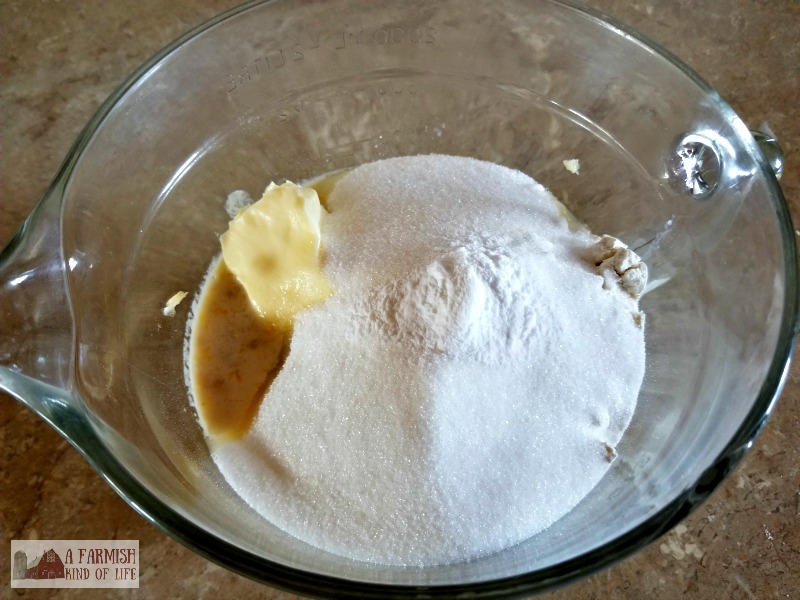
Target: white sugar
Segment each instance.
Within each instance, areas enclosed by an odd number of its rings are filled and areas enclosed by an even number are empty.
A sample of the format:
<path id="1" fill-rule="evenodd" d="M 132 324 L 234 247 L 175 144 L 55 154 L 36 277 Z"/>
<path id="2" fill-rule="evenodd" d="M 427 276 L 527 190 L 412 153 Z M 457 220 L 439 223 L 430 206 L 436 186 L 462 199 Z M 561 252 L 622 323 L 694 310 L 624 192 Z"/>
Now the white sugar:
<path id="1" fill-rule="evenodd" d="M 213 457 L 230 485 L 265 518 L 303 541 L 354 559 L 391 564 L 439 564 L 470 559 L 519 543 L 554 523 L 589 493 L 608 469 L 613 451 L 631 419 L 644 371 L 644 334 L 635 298 L 613 282 L 625 276 L 607 265 L 624 263 L 596 253 L 601 240 L 585 231 L 571 231 L 551 194 L 525 174 L 465 157 L 422 156 L 392 159 L 358 167 L 339 182 L 329 200 L 330 214 L 322 224 L 327 273 L 335 291 L 333 298 L 298 316 L 287 361 L 268 393 L 249 434 L 216 450 Z M 630 255 L 624 268 L 643 268 Z"/>

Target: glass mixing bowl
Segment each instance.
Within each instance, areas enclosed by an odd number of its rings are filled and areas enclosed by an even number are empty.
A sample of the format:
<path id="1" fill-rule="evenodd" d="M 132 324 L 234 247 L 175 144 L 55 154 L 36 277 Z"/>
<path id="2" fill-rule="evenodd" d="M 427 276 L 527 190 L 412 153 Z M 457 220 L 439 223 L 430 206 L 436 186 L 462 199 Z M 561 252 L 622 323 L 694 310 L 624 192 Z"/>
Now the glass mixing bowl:
<path id="1" fill-rule="evenodd" d="M 735 466 L 764 423 L 782 386 L 796 330 L 797 275 L 793 227 L 774 175 L 748 129 L 719 96 L 678 60 L 620 25 L 573 3 L 550 0 L 499 0 L 490 4 L 455 1 L 275 1 L 243 5 L 177 41 L 140 69 L 108 99 L 78 139 L 49 191 L 0 258 L 0 385 L 60 430 L 137 511 L 195 551 L 244 575 L 307 595 L 371 597 L 507 596 L 548 589 L 611 564 L 662 534 L 701 502 Z M 387 567 L 351 561 L 308 546 L 262 520 L 229 488 L 216 469 L 187 398 L 183 359 L 188 300 L 172 319 L 161 314 L 165 301 L 179 290 L 196 290 L 227 226 L 226 195 L 240 188 L 257 197 L 270 180 L 298 180 L 384 157 L 423 153 L 467 155 L 521 169 L 547 186 L 594 232 L 613 234 L 634 248 L 650 265 L 651 285 L 641 304 L 646 314 L 647 372 L 636 413 L 609 474 L 579 506 L 546 531 L 515 547 L 468 563 L 422 568 Z M 578 176 L 564 169 L 567 159 L 580 159 Z"/>

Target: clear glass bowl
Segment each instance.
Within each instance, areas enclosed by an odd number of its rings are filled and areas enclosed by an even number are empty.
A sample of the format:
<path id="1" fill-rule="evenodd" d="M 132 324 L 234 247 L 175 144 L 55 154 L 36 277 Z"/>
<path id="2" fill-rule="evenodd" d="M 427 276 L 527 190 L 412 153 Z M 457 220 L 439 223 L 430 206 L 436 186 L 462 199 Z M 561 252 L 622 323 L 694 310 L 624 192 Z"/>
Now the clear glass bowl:
<path id="1" fill-rule="evenodd" d="M 620 25 L 571 2 L 506 0 L 490 3 L 328 0 L 303 2 L 277 1 L 245 4 L 172 44 L 138 71 L 109 98 L 78 139 L 49 191 L 0 258 L 0 387 L 20 399 L 64 434 L 136 510 L 195 551 L 244 575 L 307 595 L 452 597 L 466 592 L 483 598 L 531 593 L 559 585 L 613 563 L 662 534 L 701 502 L 735 466 L 764 423 L 782 386 L 797 326 L 797 270 L 793 228 L 778 183 L 746 127 L 718 95 L 675 58 Z M 306 545 L 263 521 L 231 491 L 216 469 L 187 399 L 182 352 L 188 301 L 169 319 L 160 310 L 177 290 L 196 290 L 226 227 L 225 197 L 238 188 L 257 196 L 270 180 L 298 180 L 384 157 L 435 152 L 471 156 L 519 168 L 549 187 L 591 230 L 615 235 L 636 249 L 649 264 L 653 286 L 641 302 L 647 317 L 647 374 L 634 419 L 609 475 L 575 510 L 540 535 L 497 554 L 467 563 L 425 568 L 386 567 L 346 560 Z M 580 175 L 567 172 L 562 160 L 580 159 Z"/>

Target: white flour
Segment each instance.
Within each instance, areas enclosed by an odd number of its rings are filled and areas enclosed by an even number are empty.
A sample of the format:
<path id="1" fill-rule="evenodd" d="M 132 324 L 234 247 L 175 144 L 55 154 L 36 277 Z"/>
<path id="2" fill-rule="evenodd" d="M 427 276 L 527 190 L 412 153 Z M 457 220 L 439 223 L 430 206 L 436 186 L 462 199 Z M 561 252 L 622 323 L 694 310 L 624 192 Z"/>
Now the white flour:
<path id="1" fill-rule="evenodd" d="M 475 360 L 487 365 L 506 362 L 528 351 L 537 323 L 535 302 L 536 292 L 536 279 L 533 273 L 523 271 L 526 256 L 514 256 L 516 243 L 498 237 L 478 243 L 470 242 L 413 271 L 407 276 L 390 282 L 374 290 L 356 308 L 361 317 L 357 323 L 363 333 L 382 336 L 404 346 L 410 352 L 441 354 L 452 359 Z"/>
<path id="2" fill-rule="evenodd" d="M 595 486 L 609 467 L 613 451 L 632 417 L 644 371 L 644 337 L 635 297 L 647 272 L 633 254 L 585 231 L 571 231 L 550 194 L 526 175 L 465 157 L 423 156 L 393 159 L 362 166 L 340 180 L 329 200 L 330 214 L 323 223 L 326 271 L 336 293 L 330 300 L 298 315 L 286 364 L 268 392 L 249 434 L 216 450 L 213 457 L 231 487 L 269 521 L 309 544 L 355 559 L 392 564 L 437 564 L 471 559 L 523 541 L 562 517 Z"/>

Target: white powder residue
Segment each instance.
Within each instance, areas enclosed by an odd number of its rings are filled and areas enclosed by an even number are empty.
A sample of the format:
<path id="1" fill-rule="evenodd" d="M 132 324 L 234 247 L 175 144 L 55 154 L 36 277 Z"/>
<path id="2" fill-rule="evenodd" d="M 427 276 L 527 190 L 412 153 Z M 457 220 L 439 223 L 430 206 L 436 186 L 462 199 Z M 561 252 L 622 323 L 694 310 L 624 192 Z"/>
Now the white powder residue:
<path id="1" fill-rule="evenodd" d="M 527 265 L 527 251 L 515 253 L 515 247 L 520 248 L 523 240 L 514 241 L 497 238 L 467 244 L 449 252 L 403 277 L 392 281 L 374 290 L 356 308 L 365 316 L 358 321 L 365 333 L 376 334 L 396 342 L 412 352 L 441 354 L 453 359 L 477 360 L 485 364 L 495 364 L 526 353 L 537 322 L 536 305 L 531 300 L 536 294 L 536 265 Z"/>
<path id="2" fill-rule="evenodd" d="M 169 317 L 174 317 L 176 313 L 176 308 L 183 300 L 188 294 L 187 292 L 183 291 L 179 291 L 173 295 L 166 301 L 165 305 L 162 310 L 163 315 Z"/>
<path id="3" fill-rule="evenodd" d="M 248 193 L 242 190 L 237 190 L 230 193 L 226 199 L 224 207 L 231 220 L 242 210 L 254 203 Z"/>
<path id="4" fill-rule="evenodd" d="M 567 159 L 562 161 L 562 163 L 567 170 L 573 174 L 578 175 L 580 170 L 580 163 L 579 159 Z"/>
<path id="5" fill-rule="evenodd" d="M 467 560 L 515 545 L 554 523 L 587 495 L 609 469 L 618 443 L 632 416 L 644 373 L 644 334 L 636 299 L 647 273 L 635 255 L 616 243 L 581 230 L 571 231 L 549 192 L 523 174 L 492 164 L 461 157 L 420 156 L 391 159 L 361 166 L 342 178 L 329 198 L 323 238 L 327 274 L 336 293 L 330 300 L 298 315 L 287 360 L 272 385 L 247 436 L 215 450 L 213 458 L 232 487 L 265 518 L 303 541 L 354 559 L 390 564 L 427 565 Z"/>

